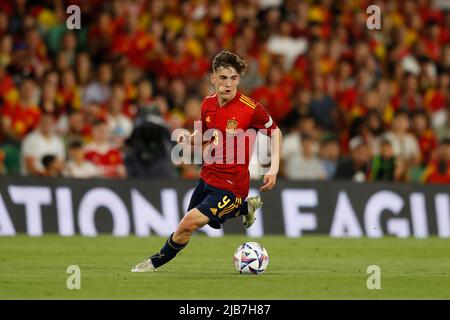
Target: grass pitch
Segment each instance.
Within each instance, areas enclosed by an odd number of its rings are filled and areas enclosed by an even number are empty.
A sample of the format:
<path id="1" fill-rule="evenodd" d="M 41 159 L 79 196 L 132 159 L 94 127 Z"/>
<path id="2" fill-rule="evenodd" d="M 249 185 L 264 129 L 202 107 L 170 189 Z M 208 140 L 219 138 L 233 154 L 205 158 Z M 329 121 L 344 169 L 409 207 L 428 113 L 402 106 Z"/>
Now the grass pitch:
<path id="1" fill-rule="evenodd" d="M 7 299 L 450 299 L 450 240 L 432 238 L 424 240 L 388 238 L 376 239 L 335 239 L 327 237 L 309 236 L 293 239 L 277 236 L 268 236 L 256 239 L 240 236 L 228 236 L 221 238 L 211 238 L 201 235 L 194 236 L 187 248 L 172 261 L 155 273 L 131 273 L 130 268 L 147 256 L 159 250 L 165 239 L 157 237 L 141 238 L 134 237 L 118 238 L 103 236 L 92 238 L 49 235 L 36 238 L 21 235 L 16 237 L 0 237 L 0 299 Z M 252 240 L 261 243 L 268 251 L 271 260 L 265 274 L 257 276 L 239 275 L 232 264 L 233 253 L 240 243 Z M 70 275 L 66 272 L 68 265 L 78 265 L 81 270 L 81 290 L 68 290 L 65 283 Z M 370 265 L 378 265 L 381 270 L 381 290 L 369 290 L 366 285 L 369 275 L 366 268 Z"/>

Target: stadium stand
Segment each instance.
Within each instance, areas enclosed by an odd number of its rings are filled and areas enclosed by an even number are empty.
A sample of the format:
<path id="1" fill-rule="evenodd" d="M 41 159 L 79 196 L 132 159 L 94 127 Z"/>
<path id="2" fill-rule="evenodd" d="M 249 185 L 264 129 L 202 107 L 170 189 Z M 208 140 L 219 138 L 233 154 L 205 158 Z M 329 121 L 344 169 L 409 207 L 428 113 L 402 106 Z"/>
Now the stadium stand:
<path id="1" fill-rule="evenodd" d="M 0 0 L 0 175 L 48 175 L 39 159 L 35 160 L 41 170 L 25 170 L 21 158 L 33 152 L 25 143 L 37 135 L 42 114 L 54 114 L 53 131 L 65 142 L 67 157 L 69 147 L 74 140 L 97 170 L 104 178 L 124 178 L 128 168 L 128 176 L 142 175 L 149 178 L 164 172 L 187 179 L 198 179 L 199 167 L 188 165 L 152 171 L 129 163 L 136 141 L 127 143 L 142 113 L 150 113 L 162 119 L 164 129 L 190 128 L 200 109 L 201 99 L 212 92 L 208 77 L 212 59 L 220 50 L 230 50 L 242 56 L 249 65 L 248 73 L 241 83 L 241 90 L 264 105 L 284 132 L 283 171 L 284 178 L 303 179 L 341 179 L 359 181 L 411 181 L 427 183 L 450 183 L 450 11 L 432 0 L 364 1 L 297 0 L 263 1 L 248 0 L 196 1 L 167 0 L 13 1 Z M 366 6 L 375 3 L 383 9 L 381 30 L 369 30 L 366 26 Z M 67 30 L 65 8 L 70 4 L 80 5 L 83 23 L 80 30 Z M 302 175 L 308 167 L 315 170 Z M 144 164 L 151 167 L 153 163 L 149 160 Z M 147 148 L 156 152 L 161 148 Z M 148 154 L 148 159 L 159 158 Z"/>

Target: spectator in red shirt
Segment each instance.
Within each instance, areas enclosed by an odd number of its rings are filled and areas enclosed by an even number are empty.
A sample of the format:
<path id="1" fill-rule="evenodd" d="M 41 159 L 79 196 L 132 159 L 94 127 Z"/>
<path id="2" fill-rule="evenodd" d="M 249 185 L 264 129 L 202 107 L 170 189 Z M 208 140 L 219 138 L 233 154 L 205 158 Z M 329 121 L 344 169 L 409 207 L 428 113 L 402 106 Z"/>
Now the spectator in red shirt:
<path id="1" fill-rule="evenodd" d="M 15 85 L 11 76 L 7 73 L 6 68 L 6 67 L 2 61 L 0 61 L 0 96 L 3 101 L 10 101 L 14 99 L 13 95 L 14 95 L 16 90 Z"/>
<path id="2" fill-rule="evenodd" d="M 134 67 L 130 66 L 126 66 L 123 71 L 121 75 L 121 82 L 124 87 L 125 92 L 126 114 L 132 119 L 135 115 L 136 110 L 129 113 L 128 109 L 131 105 L 137 98 L 138 92 L 137 86 L 138 74 L 138 70 Z"/>
<path id="3" fill-rule="evenodd" d="M 436 157 L 427 165 L 422 177 L 422 181 L 427 183 L 446 184 L 450 184 L 450 139 L 445 139 L 441 141 L 437 151 Z"/>
<path id="4" fill-rule="evenodd" d="M 43 111 L 48 113 L 59 114 L 63 111 L 59 109 L 59 105 L 57 101 L 57 87 L 53 85 L 49 82 L 42 84 L 42 86 L 40 103 L 39 105 L 42 110 Z"/>
<path id="5" fill-rule="evenodd" d="M 85 116 L 85 112 L 82 110 L 74 109 L 70 109 L 68 113 L 62 116 L 59 120 L 58 127 L 59 133 L 64 136 L 66 151 L 72 141 L 80 141 L 84 142 L 88 141 L 91 137 L 92 133 L 92 129 L 90 124 L 87 120 Z"/>
<path id="6" fill-rule="evenodd" d="M 5 67 L 9 65 L 11 62 L 12 57 L 11 57 L 13 46 L 13 40 L 11 36 L 9 35 L 5 35 L 1 38 L 0 43 L 0 64 L 4 65 Z"/>
<path id="7" fill-rule="evenodd" d="M 25 39 L 25 43 L 29 56 L 30 65 L 34 73 L 39 77 L 43 75 L 46 69 L 48 69 L 50 62 L 47 55 L 47 48 L 38 29 L 30 29 L 26 34 Z"/>
<path id="8" fill-rule="evenodd" d="M 440 57 L 440 49 L 441 45 L 440 40 L 440 35 L 441 31 L 438 23 L 430 21 L 426 27 L 425 32 L 425 36 L 420 40 L 424 43 L 426 55 L 434 61 L 438 61 Z"/>
<path id="9" fill-rule="evenodd" d="M 97 21 L 93 25 L 90 30 L 88 35 L 90 46 L 90 51 L 95 60 L 99 59 L 106 54 L 107 54 L 110 49 L 112 44 L 113 38 L 117 31 L 117 24 L 113 20 L 110 13 L 107 11 L 102 11 L 99 15 Z"/>
<path id="10" fill-rule="evenodd" d="M 438 146 L 438 142 L 435 134 L 430 127 L 430 123 L 428 115 L 425 111 L 417 111 L 412 115 L 412 119 L 411 124 L 413 132 L 417 138 L 422 157 L 422 164 L 425 165 L 428 163 L 432 155 L 433 150 Z"/>
<path id="11" fill-rule="evenodd" d="M 97 120 L 93 126 L 93 141 L 85 147 L 85 158 L 96 166 L 102 177 L 109 178 L 122 178 L 126 177 L 126 172 L 122 156 L 119 150 L 111 146 L 110 142 L 110 134 L 107 122 L 103 120 Z"/>
<path id="12" fill-rule="evenodd" d="M 164 63 L 164 73 L 170 78 L 184 78 L 189 76 L 193 58 L 188 55 L 186 51 L 186 46 L 184 37 L 178 37 L 175 41 L 173 47 L 174 47 L 173 54 L 166 57 Z"/>
<path id="13" fill-rule="evenodd" d="M 266 79 L 266 83 L 262 86 L 257 88 L 252 92 L 251 97 L 265 106 L 267 110 L 271 115 L 273 119 L 276 123 L 282 123 L 286 116 L 291 110 L 291 104 L 289 94 L 285 89 L 285 85 L 282 82 L 283 74 L 283 70 L 281 66 L 276 63 L 269 68 Z"/>
<path id="14" fill-rule="evenodd" d="M 144 69 L 148 69 L 148 61 L 154 46 L 154 40 L 151 34 L 150 34 L 144 29 L 139 27 L 138 22 L 139 17 L 132 14 L 126 15 L 126 25 L 123 31 L 119 33 L 113 38 L 111 52 L 115 55 L 121 54 L 126 56 L 132 65 Z"/>
<path id="15" fill-rule="evenodd" d="M 20 85 L 20 94 L 19 101 L 15 103 L 6 103 L 0 111 L 1 119 L 1 128 L 7 140 L 14 142 L 20 142 L 25 135 L 33 130 L 37 126 L 41 112 L 34 100 L 34 96 L 36 88 L 34 79 L 30 78 L 25 78 Z"/>
<path id="16" fill-rule="evenodd" d="M 9 16 L 8 15 L 12 13 L 7 11 L 13 11 L 11 10 L 12 4 L 7 3 L 3 2 L 0 7 L 0 37 L 2 37 L 6 34 L 8 34 L 9 18 Z M 10 10 L 5 10 L 6 8 L 6 6 L 8 6 Z"/>
<path id="17" fill-rule="evenodd" d="M 424 105 L 425 109 L 430 113 L 431 119 L 432 127 L 439 127 L 445 120 L 445 109 L 448 104 L 449 106 L 450 99 L 449 92 L 448 88 L 450 87 L 450 72 L 441 72 L 438 77 L 437 84 L 429 87 L 426 91 L 424 95 Z"/>
<path id="18" fill-rule="evenodd" d="M 71 108 L 75 108 L 77 109 L 81 107 L 81 95 L 79 89 L 77 85 L 76 76 L 74 70 L 71 68 L 67 68 L 69 69 L 64 70 L 61 77 L 61 85 L 58 91 L 58 102 L 61 109 L 57 111 L 60 113 L 62 112 L 65 113 Z"/>
<path id="19" fill-rule="evenodd" d="M 402 89 L 392 98 L 391 102 L 394 109 L 395 110 L 403 109 L 409 112 L 417 110 L 422 109 L 422 105 L 423 99 L 419 92 L 418 79 L 414 74 L 410 73 L 406 73 L 403 78 L 404 84 Z"/>
<path id="20" fill-rule="evenodd" d="M 91 60 L 89 54 L 85 52 L 82 52 L 77 55 L 75 69 L 76 77 L 79 88 L 81 93 L 86 88 L 89 83 L 91 79 L 91 67 L 92 69 Z"/>

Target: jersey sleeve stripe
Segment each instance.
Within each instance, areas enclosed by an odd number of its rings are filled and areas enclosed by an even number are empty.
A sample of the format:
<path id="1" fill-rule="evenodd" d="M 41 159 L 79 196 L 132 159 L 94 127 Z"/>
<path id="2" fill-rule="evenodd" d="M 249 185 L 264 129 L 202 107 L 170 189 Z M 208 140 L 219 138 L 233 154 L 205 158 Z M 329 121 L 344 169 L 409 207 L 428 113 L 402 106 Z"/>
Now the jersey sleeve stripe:
<path id="1" fill-rule="evenodd" d="M 242 95 L 241 94 L 240 99 L 246 100 L 245 101 L 256 106 L 256 104 L 253 100 L 248 97 L 244 95 Z"/>
<path id="2" fill-rule="evenodd" d="M 251 108 L 254 109 L 256 108 L 256 105 L 252 104 L 251 104 L 248 102 L 240 98 L 239 101 L 245 104 Z"/>
<path id="3" fill-rule="evenodd" d="M 265 128 L 268 128 L 272 126 L 273 122 L 272 118 L 269 116 L 269 121 L 265 124 Z"/>

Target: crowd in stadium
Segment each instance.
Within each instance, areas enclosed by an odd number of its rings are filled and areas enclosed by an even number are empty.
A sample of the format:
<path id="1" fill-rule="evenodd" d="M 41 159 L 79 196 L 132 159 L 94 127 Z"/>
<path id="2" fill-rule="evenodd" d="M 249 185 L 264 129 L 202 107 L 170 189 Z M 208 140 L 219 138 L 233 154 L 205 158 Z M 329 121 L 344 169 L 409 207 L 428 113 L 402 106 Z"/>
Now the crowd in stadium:
<path id="1" fill-rule="evenodd" d="M 213 57 L 222 50 L 232 51 L 244 58 L 249 66 L 246 76 L 241 79 L 240 90 L 264 105 L 284 133 L 281 176 L 291 180 L 328 179 L 363 181 L 408 181 L 430 183 L 450 183 L 450 12 L 428 0 L 380 1 L 282 0 L 156 0 L 70 1 L 81 7 L 81 30 L 68 30 L 66 25 L 68 1 L 0 0 L 0 173 L 6 175 L 89 177 L 180 177 L 195 180 L 199 175 L 199 165 L 174 166 L 170 160 L 171 132 L 178 128 L 192 129 L 193 121 L 199 119 L 202 98 L 213 92 L 209 77 Z M 366 7 L 375 3 L 381 7 L 382 29 L 368 30 Z"/>

